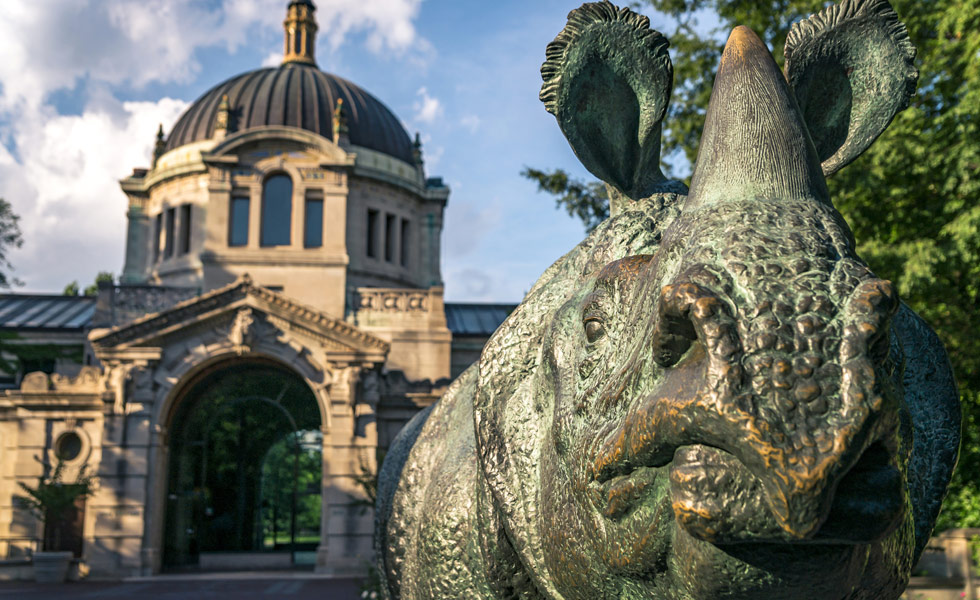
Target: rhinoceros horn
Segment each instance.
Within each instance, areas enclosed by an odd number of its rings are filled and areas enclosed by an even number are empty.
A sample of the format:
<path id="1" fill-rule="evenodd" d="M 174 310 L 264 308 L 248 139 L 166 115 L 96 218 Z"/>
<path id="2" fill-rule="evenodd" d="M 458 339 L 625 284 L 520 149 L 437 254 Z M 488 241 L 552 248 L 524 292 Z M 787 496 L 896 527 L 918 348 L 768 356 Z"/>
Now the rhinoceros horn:
<path id="1" fill-rule="evenodd" d="M 772 201 L 795 199 L 808 199 L 829 204 L 829 195 L 816 152 L 793 95 L 766 46 L 750 29 L 739 25 L 731 34 L 722 57 L 709 104 L 699 152 L 685 211 L 730 199 L 756 199 Z"/>

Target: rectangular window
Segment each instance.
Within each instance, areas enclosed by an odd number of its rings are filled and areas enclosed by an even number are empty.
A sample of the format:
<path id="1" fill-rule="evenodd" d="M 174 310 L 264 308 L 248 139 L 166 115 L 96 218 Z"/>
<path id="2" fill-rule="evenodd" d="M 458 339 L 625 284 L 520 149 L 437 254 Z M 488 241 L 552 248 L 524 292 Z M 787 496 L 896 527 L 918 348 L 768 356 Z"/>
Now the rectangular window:
<path id="1" fill-rule="evenodd" d="M 261 224 L 260 245 L 264 247 L 275 246 L 287 246 L 291 245 L 292 198 L 293 188 L 292 180 L 286 174 L 278 174 L 268 178 L 264 183 L 261 210 Z"/>
<path id="2" fill-rule="evenodd" d="M 403 267 L 408 267 L 409 249 L 409 234 L 410 222 L 406 219 L 401 219 L 400 242 L 400 262 Z"/>
<path id="3" fill-rule="evenodd" d="M 190 252 L 191 238 L 192 205 L 186 204 L 181 206 L 180 223 L 180 245 L 179 250 L 180 254 L 187 254 Z"/>
<path id="4" fill-rule="evenodd" d="M 367 249 L 367 256 L 373 258 L 377 258 L 377 242 L 380 236 L 378 231 L 379 225 L 379 215 L 378 211 L 369 209 L 367 213 Z"/>
<path id="5" fill-rule="evenodd" d="M 234 247 L 246 246 L 248 242 L 249 218 L 250 202 L 248 197 L 232 197 L 231 202 L 230 209 L 228 245 Z"/>
<path id="6" fill-rule="evenodd" d="M 155 217 L 155 231 L 154 238 L 155 242 L 153 254 L 154 262 L 159 262 L 161 255 L 161 247 L 163 227 L 162 226 L 163 214 L 162 212 Z"/>
<path id="7" fill-rule="evenodd" d="M 388 262 L 394 262 L 396 225 L 396 216 L 388 214 L 385 218 L 385 260 Z"/>
<path id="8" fill-rule="evenodd" d="M 305 201 L 304 226 L 304 246 L 308 248 L 322 247 L 323 243 L 323 206 L 324 202 L 322 198 L 310 197 L 308 196 Z"/>
<path id="9" fill-rule="evenodd" d="M 168 259 L 172 257 L 174 252 L 175 218 L 175 208 L 171 208 L 166 210 L 166 233 L 164 251 L 164 258 Z"/>

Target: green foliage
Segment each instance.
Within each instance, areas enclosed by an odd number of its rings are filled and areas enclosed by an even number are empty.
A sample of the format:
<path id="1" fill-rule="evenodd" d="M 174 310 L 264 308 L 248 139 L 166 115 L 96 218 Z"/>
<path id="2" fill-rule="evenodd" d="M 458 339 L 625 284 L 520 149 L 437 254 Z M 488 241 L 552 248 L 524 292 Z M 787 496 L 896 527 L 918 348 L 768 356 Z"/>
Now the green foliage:
<path id="1" fill-rule="evenodd" d="M 6 271 L 12 269 L 8 254 L 11 249 L 22 247 L 23 239 L 19 224 L 19 216 L 13 212 L 12 206 L 4 199 L 0 197 L 0 289 L 8 289 L 13 285 L 20 285 L 19 281 L 15 278 L 10 277 Z"/>
<path id="2" fill-rule="evenodd" d="M 75 483 L 64 483 L 64 462 L 59 460 L 52 470 L 45 469 L 34 487 L 19 481 L 19 486 L 28 495 L 20 498 L 21 504 L 32 512 L 45 526 L 45 534 L 43 538 L 43 549 L 48 550 L 59 545 L 57 540 L 52 539 L 48 531 L 56 522 L 67 518 L 77 499 L 90 496 L 93 490 L 93 477 L 85 472 L 85 466 L 82 467 Z"/>
<path id="3" fill-rule="evenodd" d="M 318 541 L 321 515 L 322 458 L 319 449 L 296 447 L 304 432 L 296 432 L 288 435 L 273 445 L 267 454 L 262 466 L 261 483 L 263 504 L 262 517 L 264 534 L 274 543 L 289 543 L 292 523 L 293 493 L 296 492 L 296 535 L 312 533 Z"/>
<path id="4" fill-rule="evenodd" d="M 14 374 L 17 370 L 17 363 L 7 358 L 11 354 L 16 350 L 16 346 L 10 346 L 9 341 L 17 339 L 19 336 L 16 332 L 8 331 L 0 331 L 0 372 L 8 374 Z"/>
<path id="5" fill-rule="evenodd" d="M 903 299 L 938 331 L 950 354 L 960 388 L 965 420 L 961 456 L 939 526 L 980 526 L 980 346 L 980 237 L 980 22 L 980 0 L 890 0 L 918 49 L 919 87 L 908 109 L 899 114 L 881 137 L 866 153 L 827 181 L 832 197 L 859 240 L 859 252 L 879 275 L 895 282 Z M 675 80 L 673 98 L 665 121 L 664 154 L 694 163 L 715 73 L 728 32 L 736 25 L 750 26 L 770 47 L 778 63 L 783 61 L 783 46 L 790 24 L 822 9 L 827 3 L 821 0 L 768 0 L 747 3 L 740 0 L 645 0 L 644 6 L 663 13 L 652 21 L 671 41 Z M 545 172 L 525 168 L 524 175 L 538 181 L 541 188 L 560 197 L 558 203 L 592 227 L 604 201 L 593 192 L 597 185 L 573 181 L 562 171 Z M 702 24 L 717 18 L 719 27 L 706 31 Z"/>
<path id="6" fill-rule="evenodd" d="M 315 397 L 303 381 L 278 369 L 258 364 L 240 364 L 220 371 L 198 383 L 187 395 L 194 400 L 183 403 L 174 418 L 170 477 L 171 489 L 200 499 L 200 509 L 190 509 L 186 515 L 196 530 L 197 551 L 251 551 L 260 549 L 270 536 L 284 543 L 290 537 L 293 485 L 295 481 L 297 494 L 297 537 L 306 536 L 305 528 L 319 534 L 321 464 L 320 453 L 296 447 L 302 431 L 320 429 L 320 416 Z M 170 532 L 175 545 L 190 550 L 182 528 Z"/>
<path id="7" fill-rule="evenodd" d="M 33 365 L 49 362 L 55 362 L 60 358 L 80 365 L 84 359 L 84 347 L 79 345 L 43 344 L 8 344 L 4 349 L 15 356 L 21 368 L 25 370 Z M 15 332 L 13 338 L 18 337 Z"/>
<path id="8" fill-rule="evenodd" d="M 114 275 L 110 272 L 100 271 L 97 275 L 93 284 L 87 286 L 83 292 L 85 296 L 97 296 L 100 285 L 106 284 L 111 286 L 114 282 Z"/>
<path id="9" fill-rule="evenodd" d="M 591 231 L 609 216 L 609 203 L 606 189 L 604 184 L 597 182 L 583 182 L 570 177 L 567 173 L 561 170 L 555 170 L 549 173 L 528 167 L 524 168 L 520 175 L 538 183 L 539 191 L 543 191 L 556 196 L 556 206 L 565 208 L 569 215 L 578 218 L 585 224 L 587 232 Z"/>
<path id="10" fill-rule="evenodd" d="M 367 576 L 361 582 L 359 598 L 363 600 L 376 600 L 382 597 L 382 590 L 383 582 L 382 575 L 378 568 L 372 564 L 367 564 Z"/>
<path id="11" fill-rule="evenodd" d="M 378 471 L 383 463 L 386 453 L 383 449 L 379 448 L 376 451 L 376 462 L 377 468 L 372 468 L 362 460 L 359 465 L 359 473 L 354 476 L 354 480 L 364 493 L 366 498 L 355 500 L 355 504 L 362 505 L 365 509 L 374 507 L 377 499 L 378 477 Z"/>
<path id="12" fill-rule="evenodd" d="M 100 271 L 97 275 L 94 282 L 85 288 L 83 292 L 83 296 L 97 296 L 100 285 L 105 284 L 112 285 L 114 282 L 114 275 L 110 272 L 104 271 Z M 63 295 L 68 296 L 78 296 L 80 292 L 79 282 L 76 279 L 65 286 L 63 290 Z"/>

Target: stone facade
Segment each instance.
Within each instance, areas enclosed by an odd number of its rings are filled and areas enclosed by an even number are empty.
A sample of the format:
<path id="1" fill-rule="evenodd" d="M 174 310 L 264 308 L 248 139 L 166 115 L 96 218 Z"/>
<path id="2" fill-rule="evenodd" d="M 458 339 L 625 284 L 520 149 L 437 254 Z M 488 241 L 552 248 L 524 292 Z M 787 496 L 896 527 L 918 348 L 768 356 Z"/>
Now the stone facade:
<path id="1" fill-rule="evenodd" d="M 376 448 L 386 447 L 406 420 L 439 397 L 449 379 L 411 378 L 405 373 L 439 375 L 449 367 L 448 341 L 439 289 L 416 291 L 362 289 L 354 320 L 366 323 L 359 327 L 256 284 L 246 275 L 234 283 L 123 324 L 88 331 L 89 348 L 102 367 L 83 367 L 74 378 L 37 372 L 24 376 L 19 388 L 0 398 L 0 498 L 0 553 L 7 558 L 29 557 L 40 535 L 39 524 L 17 501 L 20 482 L 31 484 L 47 465 L 54 464 L 58 439 L 66 432 L 76 432 L 83 448 L 69 463 L 66 478 L 69 482 L 83 465 L 97 474 L 96 492 L 85 504 L 83 574 L 106 579 L 161 571 L 168 489 L 169 438 L 176 411 L 202 373 L 237 364 L 271 364 L 301 378 L 313 393 L 321 417 L 322 449 L 321 540 L 317 549 L 316 568 L 323 573 L 360 573 L 370 556 L 373 526 L 370 512 L 363 509 L 364 492 L 355 479 L 376 469 Z M 429 336 L 437 338 L 446 351 L 427 360 L 419 350 Z M 402 362 L 403 369 L 389 369 L 393 360 Z M 257 560 L 243 555 L 238 562 Z"/>
<path id="2" fill-rule="evenodd" d="M 37 549 L 42 525 L 19 503 L 20 483 L 31 484 L 60 459 L 59 444 L 80 440 L 81 449 L 66 462 L 66 482 L 85 470 L 95 476 L 95 493 L 85 501 L 79 574 L 109 579 L 160 572 L 166 567 L 168 512 L 175 510 L 174 441 L 181 435 L 181 411 L 197 402 L 198 383 L 231 369 L 269 368 L 303 384 L 315 400 L 322 454 L 319 539 L 315 549 L 315 568 L 324 573 L 362 573 L 371 555 L 373 520 L 362 479 L 377 469 L 376 460 L 406 421 L 438 398 L 449 383 L 452 335 L 447 325 L 440 268 L 440 237 L 449 190 L 440 179 L 426 177 L 418 140 L 413 144 L 389 110 L 354 85 L 316 70 L 312 52 L 316 26 L 312 3 L 293 0 L 288 7 L 285 63 L 277 70 L 260 70 L 229 81 L 219 103 L 206 93 L 165 138 L 161 128 L 151 168 L 138 168 L 120 183 L 127 201 L 126 257 L 119 285 L 103 286 L 86 328 L 67 334 L 80 348 L 77 364 L 58 363 L 56 373 L 25 373 L 0 398 L 0 559 L 28 557 Z M 201 557 L 197 565 L 249 568 L 278 564 L 255 552 Z M 308 107 L 312 85 L 337 97 L 328 105 Z M 30 330 L 20 341 L 59 334 Z M 357 113 L 345 113 L 344 97 L 361 107 Z M 270 84 L 245 89 L 257 76 Z M 299 78 L 309 83 L 294 88 L 286 84 Z M 289 113 L 300 104 L 303 115 Z"/>

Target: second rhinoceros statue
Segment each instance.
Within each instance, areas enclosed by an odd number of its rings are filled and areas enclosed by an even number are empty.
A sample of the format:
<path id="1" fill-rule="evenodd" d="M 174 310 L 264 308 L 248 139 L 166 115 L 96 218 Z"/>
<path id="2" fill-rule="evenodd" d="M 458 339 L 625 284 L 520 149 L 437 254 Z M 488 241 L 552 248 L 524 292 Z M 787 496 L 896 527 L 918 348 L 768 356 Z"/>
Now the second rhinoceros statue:
<path id="1" fill-rule="evenodd" d="M 566 27 L 547 49 L 541 96 L 585 166 L 609 185 L 612 216 L 546 272 L 489 341 L 478 363 L 461 375 L 439 402 L 410 422 L 390 450 L 378 480 L 378 559 L 387 596 L 396 599 L 854 599 L 897 599 L 932 530 L 957 455 L 960 421 L 957 393 L 945 351 L 934 334 L 856 254 L 853 235 L 831 202 L 825 179 L 869 147 L 915 90 L 914 50 L 898 17 L 885 0 L 845 0 L 794 26 L 787 38 L 785 76 L 757 36 L 742 26 L 731 33 L 716 77 L 689 193 L 659 171 L 661 128 L 673 82 L 666 41 L 645 18 L 606 2 L 586 4 L 571 13 Z"/>

